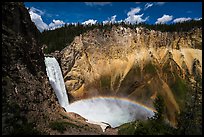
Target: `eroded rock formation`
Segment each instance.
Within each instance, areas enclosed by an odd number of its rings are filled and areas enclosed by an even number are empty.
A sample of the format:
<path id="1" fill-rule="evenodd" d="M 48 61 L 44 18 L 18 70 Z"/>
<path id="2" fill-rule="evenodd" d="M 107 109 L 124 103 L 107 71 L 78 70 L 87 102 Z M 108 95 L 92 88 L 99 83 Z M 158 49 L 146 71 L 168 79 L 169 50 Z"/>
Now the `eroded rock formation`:
<path id="1" fill-rule="evenodd" d="M 166 116 L 174 126 L 176 123 L 176 114 L 180 112 L 180 108 L 183 104 L 178 101 L 183 99 L 183 92 L 185 92 L 187 82 L 194 79 L 195 73 L 201 76 L 202 72 L 202 29 L 199 28 L 193 29 L 187 32 L 163 32 L 139 28 L 133 29 L 113 26 L 111 31 L 95 29 L 84 34 L 76 37 L 72 43 L 61 51 L 61 65 L 66 86 L 68 93 L 72 97 L 72 101 L 95 96 L 117 96 L 131 99 L 147 106 L 153 109 L 153 101 L 158 93 L 165 98 L 166 110 Z M 183 89 L 179 89 L 177 86 L 181 87 Z"/>

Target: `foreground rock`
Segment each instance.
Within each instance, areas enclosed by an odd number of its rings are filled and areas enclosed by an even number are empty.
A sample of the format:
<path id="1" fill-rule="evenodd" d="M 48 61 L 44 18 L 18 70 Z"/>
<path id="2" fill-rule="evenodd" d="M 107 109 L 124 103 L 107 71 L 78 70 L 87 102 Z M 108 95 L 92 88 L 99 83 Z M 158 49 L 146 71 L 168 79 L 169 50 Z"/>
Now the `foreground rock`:
<path id="1" fill-rule="evenodd" d="M 82 117 L 79 115 L 75 113 L 71 112 L 65 113 L 63 112 L 59 114 L 63 117 L 61 118 L 63 119 L 56 121 L 62 125 L 61 129 L 60 129 L 53 127 L 52 128 L 57 130 L 51 131 L 50 135 L 55 135 L 59 134 L 59 130 L 60 132 L 60 134 L 65 135 L 117 135 L 118 133 L 118 129 L 116 128 L 107 127 L 105 131 L 103 132 L 100 126 L 96 124 L 87 123 L 87 120 Z M 64 129 L 65 130 L 60 130 L 62 129 Z M 56 122 L 55 123 L 56 125 Z"/>
<path id="2" fill-rule="evenodd" d="M 49 127 L 48 129 L 49 122 L 54 120 L 60 117 L 56 114 L 61 111 L 55 96 L 48 82 L 45 70 L 44 59 L 43 53 L 41 49 L 41 46 L 38 42 L 38 38 L 40 34 L 32 21 L 31 22 L 30 16 L 27 10 L 22 3 L 9 2 L 11 3 L 3 3 L 2 8 L 2 74 L 2 134 L 49 134 Z"/>

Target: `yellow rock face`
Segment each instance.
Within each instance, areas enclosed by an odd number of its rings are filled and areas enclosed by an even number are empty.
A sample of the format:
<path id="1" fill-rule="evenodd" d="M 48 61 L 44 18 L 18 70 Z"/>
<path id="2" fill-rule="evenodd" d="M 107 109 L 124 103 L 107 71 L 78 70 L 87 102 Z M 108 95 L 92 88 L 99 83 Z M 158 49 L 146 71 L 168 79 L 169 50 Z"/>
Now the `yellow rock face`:
<path id="1" fill-rule="evenodd" d="M 180 112 L 180 104 L 177 102 L 179 97 L 175 97 L 177 91 L 172 88 L 173 83 L 179 78 L 183 79 L 194 76 L 193 69 L 195 58 L 199 62 L 196 67 L 200 76 L 202 73 L 202 47 L 198 49 L 193 48 L 202 45 L 202 30 L 197 29 L 190 32 L 176 33 L 171 33 L 146 30 L 143 28 L 137 28 L 134 30 L 124 28 L 120 27 L 115 27 L 109 32 L 101 32 L 97 30 L 76 37 L 72 44 L 65 48 L 62 52 L 61 64 L 66 86 L 68 92 L 73 98 L 75 100 L 97 96 L 113 96 L 124 97 L 136 101 L 153 109 L 153 102 L 157 94 L 162 95 L 165 99 L 167 117 L 175 126 L 176 122 L 176 114 Z M 196 46 L 195 43 L 199 44 Z"/>

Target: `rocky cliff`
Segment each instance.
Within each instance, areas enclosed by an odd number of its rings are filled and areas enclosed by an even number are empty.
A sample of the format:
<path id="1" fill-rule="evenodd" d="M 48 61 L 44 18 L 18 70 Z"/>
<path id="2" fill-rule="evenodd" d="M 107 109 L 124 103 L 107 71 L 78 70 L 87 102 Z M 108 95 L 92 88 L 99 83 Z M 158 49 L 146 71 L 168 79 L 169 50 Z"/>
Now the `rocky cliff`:
<path id="1" fill-rule="evenodd" d="M 48 126 L 49 122 L 58 117 L 57 113 L 60 109 L 56 98 L 52 91 L 47 78 L 45 70 L 44 60 L 44 56 L 42 51 L 41 46 L 38 41 L 40 34 L 33 22 L 31 21 L 30 16 L 28 12 L 23 3 L 15 2 L 2 3 L 2 134 L 38 134 L 49 133 L 49 129 Z"/>
<path id="2" fill-rule="evenodd" d="M 129 29 L 121 26 L 115 27 L 114 25 L 110 31 L 95 29 L 84 34 L 76 37 L 72 43 L 61 51 L 61 65 L 67 90 L 73 101 L 75 100 L 97 96 L 117 96 L 131 99 L 154 109 L 153 102 L 157 94 L 162 95 L 165 99 L 166 108 L 165 109 L 167 119 L 174 125 L 176 124 L 176 116 L 182 108 L 185 94 L 189 89 L 189 85 L 194 84 L 195 76 L 199 75 L 201 78 L 202 72 L 202 28 L 197 28 L 184 32 L 163 32 L 151 30 L 144 28 Z"/>
<path id="3" fill-rule="evenodd" d="M 22 2 L 6 2 L 2 4 L 2 135 L 39 135 L 43 134 L 56 135 L 62 134 L 66 135 L 91 134 L 97 135 L 106 134 L 117 134 L 117 130 L 109 129 L 104 134 L 101 128 L 97 125 L 87 123 L 83 118 L 74 113 L 66 113 L 60 106 L 46 75 L 43 51 L 43 46 L 39 42 L 39 38 L 41 35 L 34 24 L 31 20 L 28 11 Z"/>

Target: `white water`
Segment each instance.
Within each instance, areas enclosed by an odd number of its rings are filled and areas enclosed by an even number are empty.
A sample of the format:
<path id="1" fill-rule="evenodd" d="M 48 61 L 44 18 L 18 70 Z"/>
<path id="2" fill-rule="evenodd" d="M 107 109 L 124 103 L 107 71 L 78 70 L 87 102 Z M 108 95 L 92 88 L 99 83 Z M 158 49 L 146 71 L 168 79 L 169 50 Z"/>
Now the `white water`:
<path id="1" fill-rule="evenodd" d="M 86 119 L 88 123 L 96 124 L 100 125 L 104 132 L 109 123 L 109 125 L 114 128 L 119 126 L 125 123 L 133 121 L 138 119 L 142 119 L 143 120 L 148 118 L 146 117 L 151 117 L 155 114 L 154 113 L 153 111 L 138 104 L 129 101 L 124 99 L 116 98 L 107 98 L 101 97 L 77 101 L 71 104 L 69 104 L 64 82 L 60 67 L 56 59 L 52 57 L 45 57 L 45 61 L 47 74 L 49 78 L 49 80 L 52 86 L 60 104 L 67 112 L 72 112 L 76 113 L 80 115 Z"/>
<path id="2" fill-rule="evenodd" d="M 101 125 L 102 123 L 101 127 L 105 125 L 101 122 L 107 123 L 112 127 L 114 128 L 126 123 L 136 120 L 140 119 L 143 120 L 147 119 L 147 117 L 151 117 L 155 114 L 154 113 L 153 111 L 138 104 L 131 102 L 130 101 L 118 98 L 113 98 L 109 97 L 107 98 L 101 97 L 97 97 L 99 98 L 94 98 L 83 100 L 77 101 L 71 104 L 70 103 L 69 110 L 70 112 L 74 112 L 82 116 L 88 120 L 88 122 L 91 121 L 99 122 Z"/>
<path id="3" fill-rule="evenodd" d="M 49 79 L 51 85 L 54 90 L 55 93 L 58 99 L 60 105 L 67 111 L 68 111 L 69 102 L 66 91 L 64 81 L 60 67 L 56 59 L 52 57 L 45 57 L 45 62 L 47 75 Z"/>

